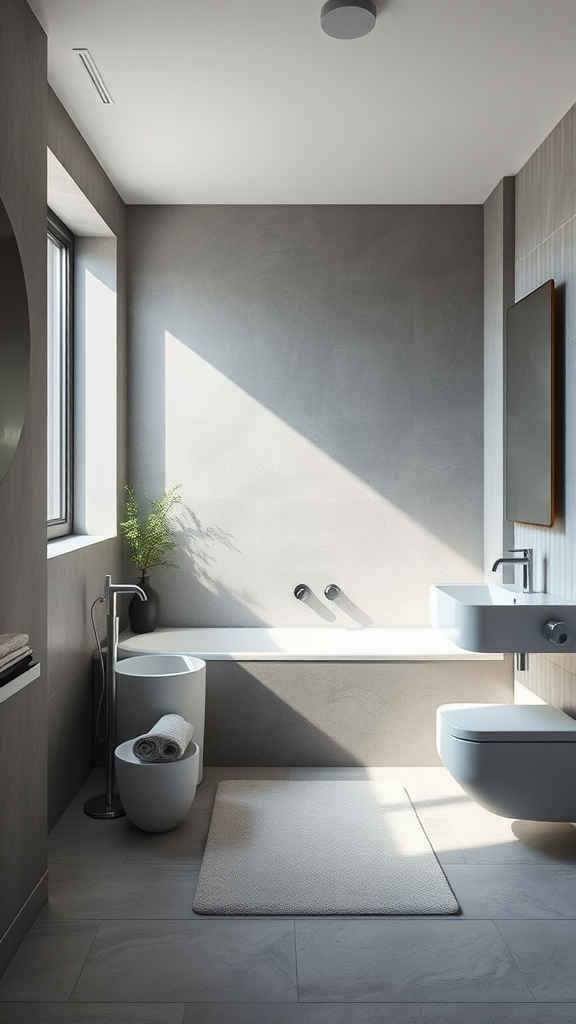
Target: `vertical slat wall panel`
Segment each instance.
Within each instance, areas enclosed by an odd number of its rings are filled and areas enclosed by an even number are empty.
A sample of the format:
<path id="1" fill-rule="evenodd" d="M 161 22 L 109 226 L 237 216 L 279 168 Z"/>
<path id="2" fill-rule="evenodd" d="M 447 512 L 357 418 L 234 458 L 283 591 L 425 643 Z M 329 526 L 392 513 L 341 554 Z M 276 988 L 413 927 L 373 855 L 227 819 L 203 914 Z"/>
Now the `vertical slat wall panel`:
<path id="1" fill-rule="evenodd" d="M 574 404 L 576 373 L 576 321 L 575 244 L 576 186 L 575 131 L 576 107 L 572 107 L 516 176 L 516 247 L 515 297 L 517 301 L 552 277 L 559 291 L 560 347 L 564 364 L 563 371 L 559 376 L 560 398 L 564 406 L 563 436 L 559 440 L 558 450 L 564 454 L 557 469 L 561 475 L 559 501 L 555 522 L 551 528 L 514 524 L 514 547 L 533 547 L 535 567 L 535 587 L 571 600 L 576 600 L 576 411 Z M 545 700 L 576 715 L 576 663 L 569 655 L 531 656 L 529 672 L 517 674 L 517 700 L 524 700 L 522 689 L 526 687 Z"/>

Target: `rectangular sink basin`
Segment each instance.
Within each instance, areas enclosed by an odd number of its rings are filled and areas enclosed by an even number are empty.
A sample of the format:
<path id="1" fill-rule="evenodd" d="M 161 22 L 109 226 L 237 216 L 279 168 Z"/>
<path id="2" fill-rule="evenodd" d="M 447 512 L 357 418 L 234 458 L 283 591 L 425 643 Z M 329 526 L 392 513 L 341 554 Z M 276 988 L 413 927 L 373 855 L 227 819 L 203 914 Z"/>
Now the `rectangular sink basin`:
<path id="1" fill-rule="evenodd" d="M 545 593 L 525 594 L 520 588 L 510 585 L 475 584 L 471 585 L 435 585 L 430 588 L 429 623 L 462 649 L 485 653 L 568 653 L 576 651 L 576 604 Z"/>

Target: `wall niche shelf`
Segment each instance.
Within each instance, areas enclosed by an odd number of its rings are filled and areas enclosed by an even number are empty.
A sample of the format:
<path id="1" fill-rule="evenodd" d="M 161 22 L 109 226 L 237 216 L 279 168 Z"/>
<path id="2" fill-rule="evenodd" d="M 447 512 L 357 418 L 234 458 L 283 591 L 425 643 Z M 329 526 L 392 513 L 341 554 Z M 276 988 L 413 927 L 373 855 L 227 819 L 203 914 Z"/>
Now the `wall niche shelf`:
<path id="1" fill-rule="evenodd" d="M 40 665 L 38 662 L 31 665 L 19 675 L 0 688 L 0 703 L 5 701 L 35 679 L 40 676 Z"/>

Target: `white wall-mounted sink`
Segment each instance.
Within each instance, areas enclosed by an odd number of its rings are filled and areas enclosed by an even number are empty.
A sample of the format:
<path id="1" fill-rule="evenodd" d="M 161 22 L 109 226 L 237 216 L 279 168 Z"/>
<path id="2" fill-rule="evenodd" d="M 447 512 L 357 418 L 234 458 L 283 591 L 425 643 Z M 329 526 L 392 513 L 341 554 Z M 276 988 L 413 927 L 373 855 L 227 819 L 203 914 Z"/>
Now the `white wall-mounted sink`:
<path id="1" fill-rule="evenodd" d="M 458 646 L 467 650 L 486 653 L 555 653 L 576 651 L 576 604 L 545 593 L 524 593 L 520 588 L 511 585 L 476 584 L 472 585 L 435 585 L 430 588 L 429 620 L 431 625 L 443 633 Z"/>

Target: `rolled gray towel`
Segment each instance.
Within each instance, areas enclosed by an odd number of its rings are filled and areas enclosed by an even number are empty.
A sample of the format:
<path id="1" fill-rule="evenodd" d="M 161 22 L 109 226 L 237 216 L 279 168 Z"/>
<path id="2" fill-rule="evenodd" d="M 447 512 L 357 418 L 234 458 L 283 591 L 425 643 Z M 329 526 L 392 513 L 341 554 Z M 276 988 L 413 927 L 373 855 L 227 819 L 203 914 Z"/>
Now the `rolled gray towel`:
<path id="1" fill-rule="evenodd" d="M 148 733 L 135 739 L 133 746 L 133 753 L 141 762 L 171 762 L 180 759 L 184 753 L 193 735 L 193 726 L 181 716 L 176 714 L 169 714 L 162 717 Z"/>

